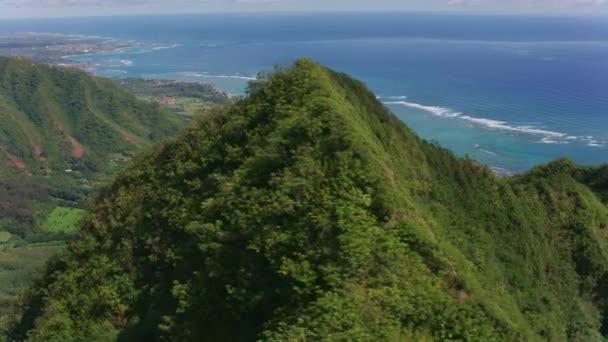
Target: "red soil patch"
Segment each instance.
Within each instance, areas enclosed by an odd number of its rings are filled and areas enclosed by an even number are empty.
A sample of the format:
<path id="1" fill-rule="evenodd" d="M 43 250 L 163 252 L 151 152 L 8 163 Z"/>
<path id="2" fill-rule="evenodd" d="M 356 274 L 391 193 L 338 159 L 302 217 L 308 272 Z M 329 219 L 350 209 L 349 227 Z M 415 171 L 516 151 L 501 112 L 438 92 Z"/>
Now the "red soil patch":
<path id="1" fill-rule="evenodd" d="M 26 164 L 21 160 L 12 160 L 13 165 L 19 169 L 23 171 L 27 170 L 26 169 Z"/>
<path id="2" fill-rule="evenodd" d="M 28 175 L 32 176 L 32 173 L 27 170 L 27 167 L 24 161 L 14 158 L 10 158 L 10 164 L 15 167 L 22 171 Z"/>
<path id="3" fill-rule="evenodd" d="M 6 157 L 1 159 L 0 160 L 0 161 L 4 161 L 6 165 L 14 167 L 24 172 L 29 175 L 31 175 L 31 173 L 27 170 L 27 166 L 25 162 L 22 160 L 11 154 L 7 152 L 3 146 L 0 146 L 0 156 L 4 155 Z"/>
<path id="4" fill-rule="evenodd" d="M 69 135 L 67 139 L 72 146 L 72 151 L 73 155 L 77 158 L 79 158 L 83 156 L 85 152 L 85 150 L 84 146 L 77 141 L 77 140 L 70 136 Z"/>

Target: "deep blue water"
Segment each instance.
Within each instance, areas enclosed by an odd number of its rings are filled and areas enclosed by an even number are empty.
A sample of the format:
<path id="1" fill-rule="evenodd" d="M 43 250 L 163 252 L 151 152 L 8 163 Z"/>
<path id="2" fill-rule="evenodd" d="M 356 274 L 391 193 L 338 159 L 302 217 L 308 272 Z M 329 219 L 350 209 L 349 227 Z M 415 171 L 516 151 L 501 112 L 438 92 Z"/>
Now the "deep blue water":
<path id="1" fill-rule="evenodd" d="M 110 54 L 70 57 L 75 60 L 98 63 L 92 71 L 100 75 L 116 77 L 139 76 L 210 82 L 230 93 L 243 93 L 248 80 L 261 71 L 270 71 L 275 64 L 287 64 L 300 57 L 308 57 L 363 80 L 392 111 L 424 137 L 435 140 L 461 155 L 467 154 L 493 166 L 519 171 L 559 157 L 569 157 L 585 164 L 608 163 L 608 19 L 598 17 L 528 17 L 435 15 L 415 13 L 345 14 L 249 14 L 149 17 L 85 18 L 0 21 L 0 32 L 50 32 L 102 36 L 117 40 L 138 42 L 141 46 Z"/>

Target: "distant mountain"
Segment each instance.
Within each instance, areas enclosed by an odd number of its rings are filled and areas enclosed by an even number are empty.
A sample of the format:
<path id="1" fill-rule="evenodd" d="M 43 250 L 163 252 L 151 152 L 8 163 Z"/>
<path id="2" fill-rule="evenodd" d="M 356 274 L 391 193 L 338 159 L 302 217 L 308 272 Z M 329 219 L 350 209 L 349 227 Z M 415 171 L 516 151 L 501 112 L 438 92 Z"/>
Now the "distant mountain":
<path id="1" fill-rule="evenodd" d="M 94 77 L 80 71 L 37 64 L 28 60 L 0 57 L 0 153 L 0 174 L 15 173 L 38 175 L 50 175 L 69 170 L 88 172 L 107 168 L 112 160 L 123 158 L 156 139 L 176 132 L 179 125 L 176 119 L 167 115 L 156 105 L 137 100 L 125 90 L 109 80 Z"/>
<path id="2" fill-rule="evenodd" d="M 248 97 L 204 117 L 178 137 L 144 153 L 97 197 L 68 253 L 55 259 L 25 298 L 23 318 L 10 330 L 10 339 L 41 341 L 150 341 L 155 340 L 208 341 L 420 341 L 443 340 L 488 341 L 601 341 L 608 333 L 608 207 L 599 199 L 606 189 L 606 168 L 582 168 L 567 160 L 559 160 L 511 178 L 497 178 L 489 168 L 473 160 L 456 158 L 447 150 L 419 138 L 385 108 L 363 84 L 305 59 L 251 84 Z M 85 138 L 67 131 L 89 151 Z"/>

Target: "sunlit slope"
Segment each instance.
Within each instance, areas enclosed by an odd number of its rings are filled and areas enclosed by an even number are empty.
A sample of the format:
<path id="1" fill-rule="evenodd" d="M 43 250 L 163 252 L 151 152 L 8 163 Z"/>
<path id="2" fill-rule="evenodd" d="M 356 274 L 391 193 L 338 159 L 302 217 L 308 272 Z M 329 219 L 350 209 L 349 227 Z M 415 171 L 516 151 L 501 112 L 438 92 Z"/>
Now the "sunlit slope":
<path id="1" fill-rule="evenodd" d="M 108 161 L 127 155 L 156 138 L 175 132 L 179 126 L 176 119 L 161 111 L 157 106 L 139 101 L 111 81 L 94 77 L 80 71 L 37 64 L 27 60 L 0 57 L 0 143 L 0 167 L 2 174 L 12 173 L 48 175 L 70 169 L 82 171 L 97 171 L 106 167 Z"/>

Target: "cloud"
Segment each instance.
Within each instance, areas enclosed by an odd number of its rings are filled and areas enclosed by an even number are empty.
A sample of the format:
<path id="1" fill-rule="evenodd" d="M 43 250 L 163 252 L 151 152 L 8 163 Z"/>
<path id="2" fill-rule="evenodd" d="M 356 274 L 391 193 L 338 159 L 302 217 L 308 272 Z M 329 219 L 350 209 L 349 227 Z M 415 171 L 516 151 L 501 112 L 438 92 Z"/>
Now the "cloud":
<path id="1" fill-rule="evenodd" d="M 608 0 L 373 0 L 213 0 L 0 0 L 0 17 L 9 17 L 16 14 L 45 16 L 52 15 L 80 15 L 84 14 L 101 15 L 117 13 L 122 14 L 190 12 L 272 11 L 328 11 L 353 10 L 357 11 L 374 10 L 459 11 L 498 13 L 519 13 L 523 12 L 538 13 L 591 13 L 608 12 Z"/>
<path id="2" fill-rule="evenodd" d="M 233 0 L 234 3 L 241 4 L 254 4 L 273 3 L 281 3 L 292 2 L 296 0 Z"/>
<path id="3" fill-rule="evenodd" d="M 590 6 L 603 5 L 608 3 L 608 0 L 527 0 L 523 1 L 532 5 L 541 6 L 547 5 L 560 6 Z"/>
<path id="4" fill-rule="evenodd" d="M 549 9 L 553 8 L 582 7 L 590 7 L 608 5 L 608 0 L 447 0 L 447 4 L 450 6 L 473 6 L 477 5 L 487 7 L 513 7 L 544 8 Z"/>
<path id="5" fill-rule="evenodd" d="M 73 8 L 78 7 L 82 8 L 93 7 L 124 7 L 141 6 L 162 5 L 167 4 L 167 0 L 17 0 L 0 0 L 0 5 L 6 6 L 26 8 Z M 203 3 L 206 1 L 186 0 L 171 1 L 176 2 L 180 5 L 187 4 Z"/>
<path id="6" fill-rule="evenodd" d="M 477 4 L 481 2 L 481 0 L 449 0 L 448 3 L 448 5 L 455 6 L 468 6 Z"/>

